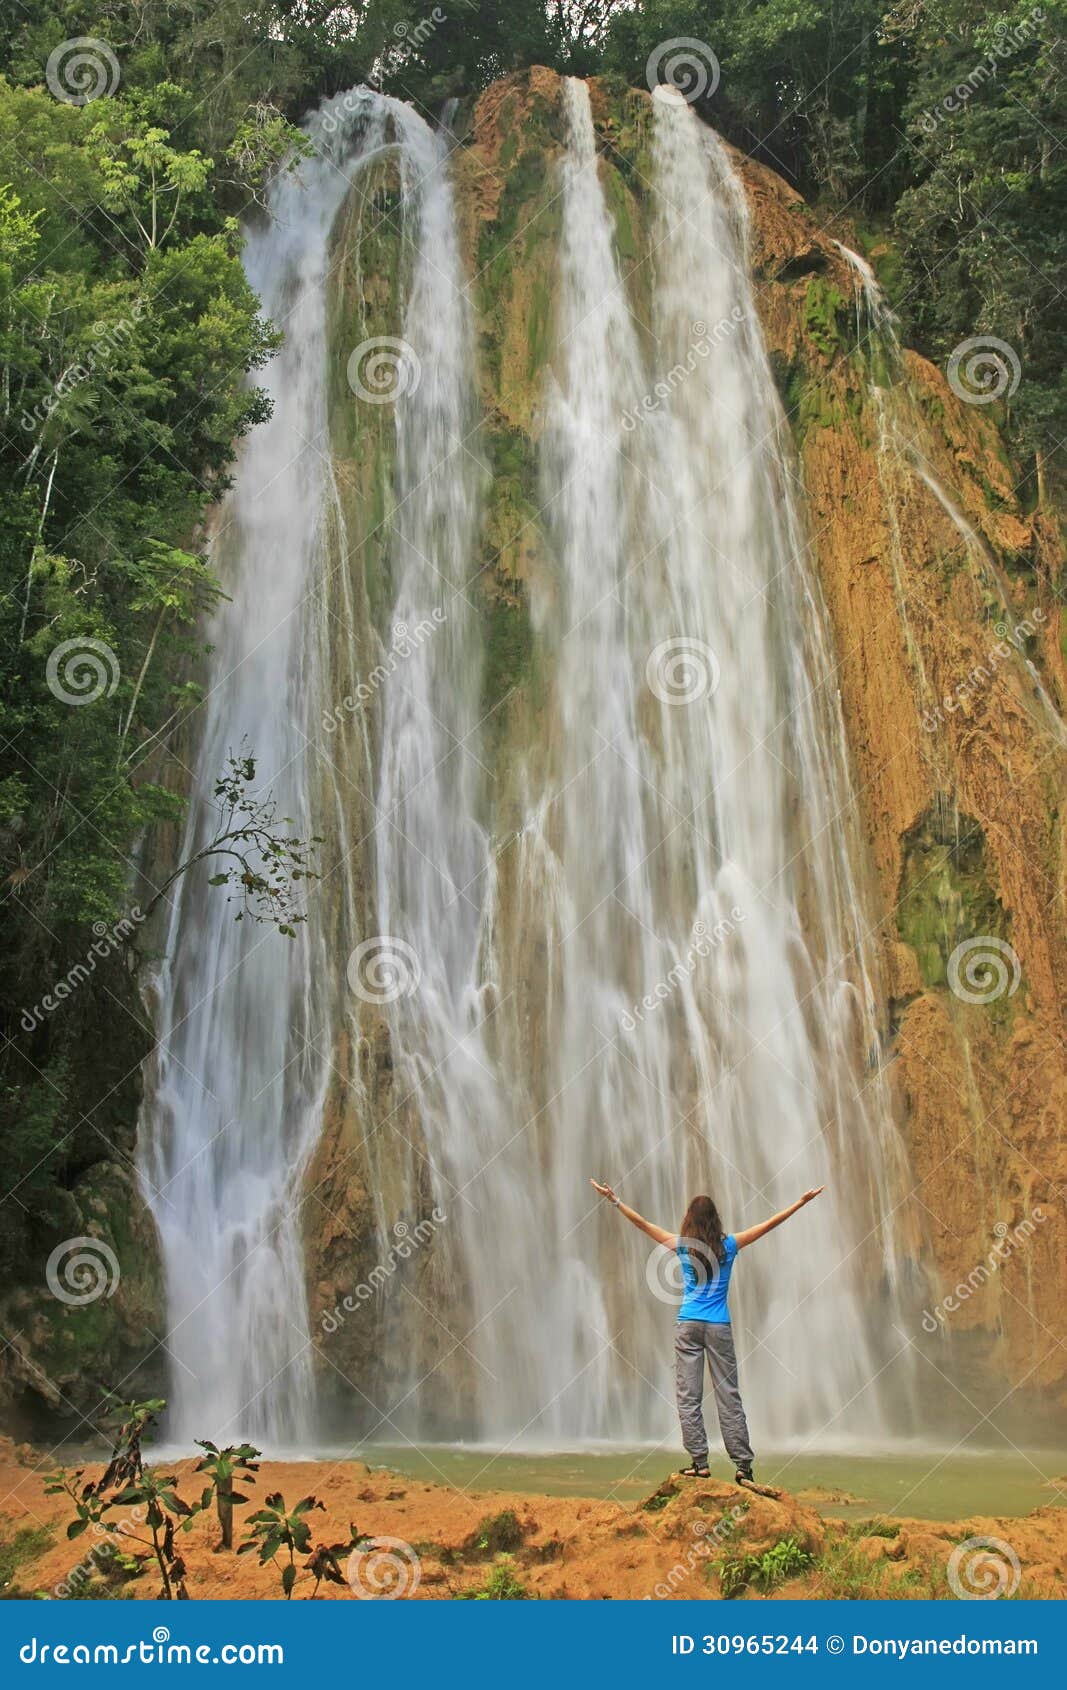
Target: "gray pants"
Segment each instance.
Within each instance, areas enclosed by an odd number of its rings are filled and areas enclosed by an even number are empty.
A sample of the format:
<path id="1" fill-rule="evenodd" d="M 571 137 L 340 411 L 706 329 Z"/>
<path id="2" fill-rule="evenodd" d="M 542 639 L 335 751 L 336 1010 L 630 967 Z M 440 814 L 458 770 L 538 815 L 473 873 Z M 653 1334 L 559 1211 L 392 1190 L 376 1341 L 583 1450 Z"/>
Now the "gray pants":
<path id="1" fill-rule="evenodd" d="M 676 1394 L 683 1444 L 694 1466 L 706 1466 L 708 1456 L 708 1440 L 702 1412 L 704 1362 L 706 1356 L 711 1374 L 721 1434 L 726 1451 L 736 1466 L 751 1466 L 754 1459 L 739 1389 L 736 1357 L 730 1324 L 701 1321 L 678 1322 L 676 1333 Z"/>

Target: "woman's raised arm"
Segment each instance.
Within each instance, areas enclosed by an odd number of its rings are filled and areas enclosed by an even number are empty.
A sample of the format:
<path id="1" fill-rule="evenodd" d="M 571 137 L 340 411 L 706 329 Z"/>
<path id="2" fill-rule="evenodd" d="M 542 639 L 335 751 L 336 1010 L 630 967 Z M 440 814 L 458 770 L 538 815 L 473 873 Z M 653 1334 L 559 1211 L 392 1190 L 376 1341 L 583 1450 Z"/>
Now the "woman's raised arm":
<path id="1" fill-rule="evenodd" d="M 666 1230 L 648 1221 L 637 1212 L 621 1201 L 611 1187 L 591 1179 L 591 1183 L 596 1191 L 616 1206 L 624 1217 L 656 1242 L 671 1249 L 677 1247 L 677 1235 Z"/>
<path id="2" fill-rule="evenodd" d="M 734 1234 L 736 1244 L 739 1250 L 752 1243 L 780 1225 L 822 1192 L 826 1187 L 809 1189 L 795 1202 L 789 1207 L 777 1213 L 763 1222 Z"/>

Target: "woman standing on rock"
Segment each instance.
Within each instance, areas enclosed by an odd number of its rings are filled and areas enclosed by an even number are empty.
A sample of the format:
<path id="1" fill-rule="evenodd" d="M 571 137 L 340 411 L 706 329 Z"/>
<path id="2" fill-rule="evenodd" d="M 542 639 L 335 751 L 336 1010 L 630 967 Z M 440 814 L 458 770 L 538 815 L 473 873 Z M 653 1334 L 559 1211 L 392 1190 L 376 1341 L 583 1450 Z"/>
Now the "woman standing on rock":
<path id="1" fill-rule="evenodd" d="M 708 1477 L 708 1440 L 702 1412 L 704 1362 L 706 1357 L 711 1373 L 721 1434 L 738 1483 L 752 1483 L 754 1461 L 740 1391 L 727 1297 L 733 1265 L 739 1251 L 767 1234 L 820 1194 L 824 1186 L 806 1191 L 795 1203 L 761 1223 L 734 1234 L 724 1233 L 715 1201 L 705 1194 L 692 1198 L 677 1235 L 653 1224 L 622 1202 L 610 1186 L 591 1180 L 594 1189 L 617 1207 L 623 1216 L 657 1243 L 678 1253 L 684 1289 L 676 1333 L 676 1395 L 683 1442 L 691 1462 L 681 1470 L 682 1476 Z"/>

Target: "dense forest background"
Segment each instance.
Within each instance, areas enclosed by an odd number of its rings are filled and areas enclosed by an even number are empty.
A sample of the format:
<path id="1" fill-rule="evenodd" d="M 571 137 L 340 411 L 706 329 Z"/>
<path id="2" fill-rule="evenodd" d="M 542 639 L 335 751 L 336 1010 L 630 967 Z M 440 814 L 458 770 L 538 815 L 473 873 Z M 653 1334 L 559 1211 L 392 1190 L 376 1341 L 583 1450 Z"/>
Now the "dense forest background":
<path id="1" fill-rule="evenodd" d="M 35 1273 L 50 1241 L 81 1228 L 69 1194 L 89 1166 L 133 1153 L 138 1061 L 151 1044 L 127 938 L 135 863 L 156 829 L 180 819 L 182 727 L 196 707 L 197 621 L 219 591 L 197 544 L 242 436 L 265 412 L 250 376 L 277 342 L 242 274 L 240 225 L 295 142 L 293 126 L 321 97 L 366 80 L 436 116 L 446 99 L 471 97 L 500 74 L 534 63 L 643 84 L 661 44 L 686 37 L 706 45 L 720 66 L 698 105 L 725 137 L 785 175 L 824 217 L 848 217 L 879 270 L 911 344 L 941 363 L 961 339 L 991 333 L 1015 349 L 1024 378 L 999 411 L 1029 503 L 1053 510 L 1063 487 L 1067 400 L 1064 350 L 1064 4 L 994 6 L 976 0 L 765 0 L 442 0 L 433 6 L 401 0 L 100 0 L 10 0 L 0 24 L 0 872 L 5 919 L 0 979 L 3 1165 L 0 1270 Z M 55 91 L 57 53 L 79 36 L 108 46 L 85 104 Z M 64 684 L 102 691 L 93 710 L 71 708 L 54 655 L 70 641 L 86 656 Z M 74 976 L 60 1014 L 40 1010 L 43 997 Z"/>

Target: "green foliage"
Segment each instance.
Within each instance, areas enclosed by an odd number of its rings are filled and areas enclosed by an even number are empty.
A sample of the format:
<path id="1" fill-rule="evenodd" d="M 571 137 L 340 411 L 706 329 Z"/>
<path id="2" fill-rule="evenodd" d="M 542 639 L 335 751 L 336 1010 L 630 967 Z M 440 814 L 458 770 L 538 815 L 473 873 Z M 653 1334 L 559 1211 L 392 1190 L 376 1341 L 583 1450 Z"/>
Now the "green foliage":
<path id="1" fill-rule="evenodd" d="M 991 8 L 980 0 L 931 0 L 916 12 L 910 35 L 914 70 L 903 112 L 911 180 L 895 209 L 895 230 L 901 246 L 905 329 L 932 356 L 942 362 L 960 340 L 982 334 L 996 336 L 1013 348 L 1023 371 L 1018 391 L 1004 401 L 1007 420 L 1018 451 L 1035 459 L 1035 481 L 1044 482 L 1046 466 L 1063 483 L 1058 459 L 1046 465 L 1067 432 L 1067 329 L 1058 297 L 1059 278 L 1067 261 L 1067 167 L 1052 140 L 1067 124 L 1067 83 L 1065 77 L 1067 10 L 1061 0 L 1048 0 L 1035 24 L 1033 7 L 1018 0 Z"/>
<path id="2" fill-rule="evenodd" d="M 349 1540 L 329 1545 L 312 1546 L 310 1525 L 305 1516 L 314 1509 L 324 1509 L 326 1505 L 312 1496 L 304 1497 L 291 1510 L 287 1510 L 283 1495 L 277 1491 L 267 1496 L 264 1507 L 248 1517 L 249 1536 L 237 1549 L 239 1555 L 258 1550 L 260 1565 L 276 1562 L 280 1553 L 286 1555 L 279 1568 L 282 1591 L 286 1601 L 291 1598 L 301 1569 L 314 1579 L 309 1599 L 314 1599 L 323 1580 L 341 1585 L 348 1583 L 341 1565 L 341 1556 L 349 1554 L 365 1542 L 355 1527 L 350 1525 Z M 296 1555 L 306 1556 L 303 1569 L 296 1565 Z"/>
<path id="3" fill-rule="evenodd" d="M 734 1599 L 749 1587 L 766 1594 L 791 1577 L 803 1571 L 812 1564 L 813 1556 L 798 1543 L 794 1536 L 782 1538 L 765 1551 L 723 1558 L 709 1565 L 718 1576 L 723 1599 Z"/>
<path id="4" fill-rule="evenodd" d="M 516 1550 L 522 1545 L 525 1534 L 524 1527 L 513 1510 L 504 1510 L 497 1514 L 485 1517 L 468 1539 L 465 1546 L 468 1552 L 491 1556 Z"/>
<path id="5" fill-rule="evenodd" d="M 226 1549 L 233 1548 L 233 1509 L 235 1504 L 246 1502 L 248 1498 L 234 1488 L 234 1478 L 239 1478 L 254 1486 L 260 1451 L 248 1443 L 220 1449 L 209 1440 L 194 1440 L 205 1452 L 194 1471 L 207 1473 L 211 1482 L 202 1493 L 201 1508 L 206 1510 L 214 1497 L 221 1532 L 220 1547 Z"/>
<path id="6" fill-rule="evenodd" d="M 204 648 L 196 629 L 220 590 L 192 539 L 225 486 L 236 443 L 267 411 L 264 397 L 247 379 L 278 344 L 241 269 L 238 241 L 214 177 L 253 176 L 277 157 L 283 134 L 258 101 L 234 110 L 226 133 L 208 124 L 197 95 L 161 72 L 158 37 L 151 68 L 138 57 L 162 20 L 162 8 L 116 6 L 111 22 L 128 22 L 140 45 L 128 56 L 114 39 L 124 75 L 115 94 L 77 108 L 42 87 L 47 53 L 76 30 L 65 5 L 49 5 L 35 28 L 20 18 L 1 26 L 15 80 L 0 80 L 0 597 L 0 863 L 6 941 L 0 965 L 0 1130 L 5 1140 L 5 1186 L 19 1197 L 0 1206 L 0 1267 L 38 1283 L 48 1249 L 78 1217 L 66 1193 L 96 1160 L 132 1149 L 135 1074 L 148 1042 L 127 947 L 115 945 L 57 1014 L 37 1017 L 32 1006 L 85 960 L 95 940 L 131 913 L 135 842 L 180 818 L 182 806 L 171 790 L 175 737 L 200 696 L 193 679 Z M 114 1028 L 103 1058 L 97 1030 L 106 1020 Z"/>
<path id="7" fill-rule="evenodd" d="M 981 936 L 1003 937 L 1008 929 L 1005 914 L 992 885 L 984 834 L 978 823 L 943 799 L 928 810 L 906 837 L 897 910 L 899 936 L 913 949 L 924 984 L 929 987 L 947 987 L 949 957 L 963 941 Z M 999 994 L 988 1003 L 986 1012 L 994 1018 L 1010 1014 L 1010 997 Z"/>
<path id="8" fill-rule="evenodd" d="M 100 1424 L 113 1440 L 112 1458 L 99 1479 L 82 1485 L 83 1469 L 70 1473 L 62 1467 L 48 1477 L 45 1494 L 66 1494 L 75 1508 L 74 1518 L 68 1523 L 66 1535 L 72 1541 L 82 1536 L 90 1527 L 115 1534 L 116 1541 L 148 1544 L 160 1575 L 159 1599 L 187 1599 L 186 1567 L 176 1539 L 177 1531 L 187 1532 L 205 1503 L 189 1504 L 177 1492 L 177 1475 L 161 1473 L 145 1465 L 142 1447 L 144 1437 L 166 1405 L 161 1398 L 116 1405 Z M 131 1529 L 131 1523 L 148 1528 L 148 1538 Z M 122 1520 L 111 1520 L 107 1516 L 118 1510 L 124 1511 Z"/>
<path id="9" fill-rule="evenodd" d="M 488 1576 L 482 1589 L 461 1593 L 457 1599 L 466 1600 L 525 1600 L 530 1598 L 530 1592 L 515 1576 L 514 1563 L 511 1555 L 502 1555 Z"/>
<path id="10" fill-rule="evenodd" d="M 17 1575 L 43 1555 L 53 1544 L 54 1534 L 50 1528 L 30 1525 L 18 1528 L 10 1539 L 0 1540 L 0 1592 L 5 1598 L 25 1594 L 15 1584 Z"/>

